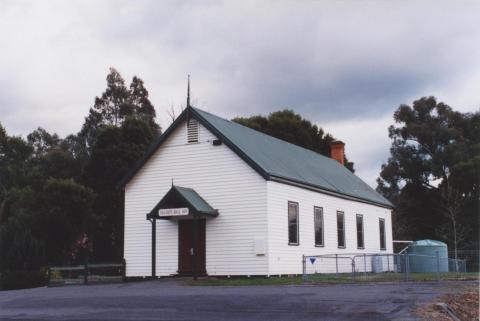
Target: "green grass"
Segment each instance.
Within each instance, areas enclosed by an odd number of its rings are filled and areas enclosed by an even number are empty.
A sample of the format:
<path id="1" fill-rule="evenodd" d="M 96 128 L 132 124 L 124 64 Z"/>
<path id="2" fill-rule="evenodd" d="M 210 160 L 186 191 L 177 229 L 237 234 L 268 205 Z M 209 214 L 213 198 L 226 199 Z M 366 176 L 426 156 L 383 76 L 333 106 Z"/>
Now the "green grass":
<path id="1" fill-rule="evenodd" d="M 188 285 L 201 286 L 241 286 L 264 285 L 289 285 L 333 283 L 353 283 L 396 282 L 403 282 L 405 278 L 404 273 L 367 273 L 366 278 L 363 273 L 357 273 L 354 281 L 351 274 L 339 274 L 338 276 L 330 274 L 318 274 L 308 275 L 307 280 L 302 280 L 302 276 L 282 277 L 275 276 L 269 277 L 234 277 L 230 278 L 220 277 L 212 277 L 204 278 L 194 281 L 189 281 Z M 440 273 L 440 280 L 444 281 L 449 280 L 479 280 L 479 272 L 469 272 L 467 273 Z M 409 281 L 437 281 L 437 273 L 409 273 Z"/>
<path id="2" fill-rule="evenodd" d="M 480 276 L 479 272 L 469 272 L 461 273 L 449 272 L 447 273 L 440 273 L 440 279 L 443 280 L 479 280 Z M 428 281 L 437 280 L 437 274 L 435 273 L 412 273 L 410 274 L 410 278 L 411 280 L 420 281 Z"/>

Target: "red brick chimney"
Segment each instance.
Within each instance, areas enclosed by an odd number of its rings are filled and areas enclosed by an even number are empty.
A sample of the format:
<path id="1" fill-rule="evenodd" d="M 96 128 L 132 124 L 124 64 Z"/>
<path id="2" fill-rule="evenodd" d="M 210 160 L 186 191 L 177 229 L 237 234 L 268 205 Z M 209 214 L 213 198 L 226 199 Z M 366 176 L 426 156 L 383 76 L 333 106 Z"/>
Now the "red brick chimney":
<path id="1" fill-rule="evenodd" d="M 337 140 L 336 141 L 332 141 L 330 144 L 330 150 L 331 158 L 337 160 L 340 164 L 344 165 L 345 161 L 344 160 L 344 148 L 345 144 L 341 141 Z"/>

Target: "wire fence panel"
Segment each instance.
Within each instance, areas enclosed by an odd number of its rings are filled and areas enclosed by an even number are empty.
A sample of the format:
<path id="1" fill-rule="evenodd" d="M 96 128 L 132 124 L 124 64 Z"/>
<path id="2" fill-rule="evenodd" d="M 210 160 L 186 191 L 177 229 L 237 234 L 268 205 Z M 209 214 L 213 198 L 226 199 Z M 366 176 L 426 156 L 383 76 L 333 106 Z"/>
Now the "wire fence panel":
<path id="1" fill-rule="evenodd" d="M 96 283 L 102 283 L 119 282 L 125 280 L 125 262 L 120 263 L 114 263 L 88 264 L 73 266 L 59 266 L 49 267 L 48 269 L 47 286 L 70 285 Z"/>
<path id="2" fill-rule="evenodd" d="M 479 272 L 480 270 L 480 261 L 479 250 L 477 249 L 473 249 L 469 250 L 458 250 L 455 254 L 455 251 L 449 251 L 448 253 L 448 257 L 451 258 L 455 259 L 462 260 L 465 262 L 465 271 L 468 272 Z"/>
<path id="3" fill-rule="evenodd" d="M 303 268 L 303 280 L 310 281 L 348 281 L 352 282 L 371 281 L 393 281 L 428 280 L 456 279 L 471 278 L 478 278 L 478 272 L 468 270 L 468 261 L 464 259 L 460 259 L 442 258 L 437 252 L 435 256 L 424 255 L 381 253 L 367 253 L 361 254 L 357 253 L 349 254 L 341 253 L 343 254 L 331 254 L 323 255 L 303 256 L 302 264 Z"/>

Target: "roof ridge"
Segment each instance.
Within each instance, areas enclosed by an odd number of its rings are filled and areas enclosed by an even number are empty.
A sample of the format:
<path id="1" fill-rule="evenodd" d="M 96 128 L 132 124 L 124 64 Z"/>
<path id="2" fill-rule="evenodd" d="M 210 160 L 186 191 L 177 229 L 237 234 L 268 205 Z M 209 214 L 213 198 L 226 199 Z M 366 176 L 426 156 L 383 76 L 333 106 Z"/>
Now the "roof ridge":
<path id="1" fill-rule="evenodd" d="M 217 118 L 235 125 L 240 126 L 256 133 L 267 137 L 274 140 L 291 145 L 295 147 L 309 152 L 334 162 L 337 163 L 337 161 L 327 156 L 313 150 L 295 144 L 281 139 L 265 133 L 254 129 L 236 122 L 227 119 L 219 116 L 207 111 L 205 111 L 199 108 L 191 106 L 191 108 Z M 345 169 L 348 171 L 347 167 Z M 340 166 L 343 167 L 345 166 Z"/>

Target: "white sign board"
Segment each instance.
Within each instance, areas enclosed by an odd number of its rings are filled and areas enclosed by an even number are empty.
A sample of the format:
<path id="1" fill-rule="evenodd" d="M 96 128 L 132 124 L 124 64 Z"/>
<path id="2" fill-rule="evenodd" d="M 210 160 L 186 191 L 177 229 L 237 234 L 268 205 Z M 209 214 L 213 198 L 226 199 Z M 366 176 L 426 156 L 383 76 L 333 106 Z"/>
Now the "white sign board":
<path id="1" fill-rule="evenodd" d="M 159 216 L 161 217 L 180 216 L 185 216 L 189 214 L 189 209 L 187 208 L 173 208 L 169 209 L 160 209 L 159 212 Z"/>

